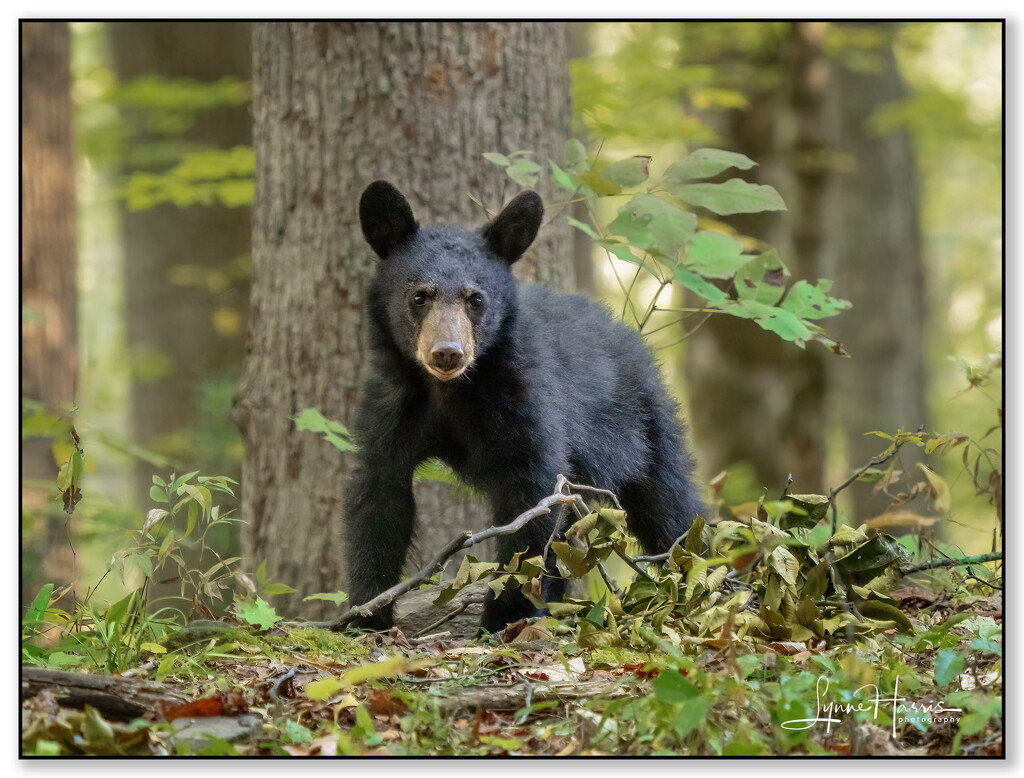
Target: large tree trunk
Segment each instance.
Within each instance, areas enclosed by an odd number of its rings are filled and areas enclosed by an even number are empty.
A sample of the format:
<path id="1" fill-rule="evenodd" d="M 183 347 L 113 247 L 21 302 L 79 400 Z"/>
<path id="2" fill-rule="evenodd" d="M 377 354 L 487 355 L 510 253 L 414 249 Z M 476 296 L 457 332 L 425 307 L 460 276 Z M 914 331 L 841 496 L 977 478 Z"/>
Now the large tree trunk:
<path id="1" fill-rule="evenodd" d="M 915 162 L 908 131 L 900 130 L 880 135 L 871 131 L 868 121 L 879 107 L 907 96 L 890 43 L 895 24 L 855 25 L 879 32 L 885 41 L 871 52 L 878 66 L 869 70 L 846 67 L 840 57 L 834 67 L 833 90 L 836 131 L 835 151 L 854 162 L 852 169 L 836 178 L 836 202 L 829 225 L 836 261 L 835 273 L 837 294 L 853 302 L 851 311 L 839 317 L 831 327 L 853 357 L 830 365 L 837 412 L 846 435 L 849 468 L 860 467 L 885 448 L 885 441 L 864 434 L 876 430 L 891 433 L 900 425 L 911 432 L 926 422 L 924 366 L 924 277 L 919 219 L 919 200 Z M 877 514 L 887 505 L 887 497 L 872 497 L 872 486 L 859 484 L 852 488 L 854 518 L 859 521 Z M 912 468 L 919 452 L 915 449 L 900 453 L 904 468 Z"/>
<path id="2" fill-rule="evenodd" d="M 77 400 L 78 359 L 75 158 L 73 139 L 69 28 L 64 22 L 27 22 L 21 24 L 21 210 L 22 223 L 21 266 L 22 293 L 21 396 L 43 403 L 49 413 L 66 415 Z M 39 521 L 30 534 L 44 558 L 34 567 L 33 578 L 23 581 L 25 596 L 31 598 L 45 580 L 71 580 L 73 562 L 63 523 L 47 525 L 38 511 Z M 22 441 L 22 479 L 44 479 L 51 482 L 49 489 L 22 488 L 23 507 L 34 512 L 52 504 L 52 481 L 58 473 L 49 439 L 30 438 Z"/>
<path id="3" fill-rule="evenodd" d="M 220 204 L 179 206 L 166 202 L 144 211 L 122 210 L 126 270 L 127 330 L 132 364 L 131 415 L 133 440 L 169 455 L 181 471 L 201 469 L 206 473 L 238 477 L 241 470 L 218 451 L 205 462 L 193 435 L 186 450 L 176 441 L 175 434 L 201 424 L 207 439 L 216 438 L 210 419 L 197 420 L 200 392 L 214 380 L 237 381 L 244 352 L 244 327 L 249 291 L 248 279 L 232 271 L 250 252 L 251 223 L 249 207 L 229 208 Z M 229 75 L 248 81 L 251 67 L 250 24 L 235 22 L 121 22 L 108 25 L 115 68 L 122 83 L 150 73 L 166 79 L 186 78 L 208 84 Z M 197 112 L 194 125 L 179 139 L 182 149 L 228 148 L 251 144 L 251 120 L 245 105 L 225 106 Z M 153 466 L 141 462 L 136 469 L 136 497 L 145 503 L 152 482 Z M 124 109 L 125 121 L 146 127 L 146 109 Z M 142 130 L 137 143 L 167 142 L 167 135 Z M 175 267 L 194 267 L 189 284 L 175 283 Z M 143 171 L 145 155 L 125 160 L 125 173 Z M 156 172 L 163 172 L 170 162 L 164 160 Z"/>
<path id="4" fill-rule="evenodd" d="M 545 23 L 402 23 L 260 24 L 254 28 L 254 101 L 257 177 L 253 221 L 254 283 L 250 316 L 249 355 L 236 402 L 236 417 L 246 443 L 243 498 L 246 557 L 254 564 L 266 559 L 268 574 L 299 590 L 286 604 L 288 614 L 323 617 L 331 610 L 301 602 L 301 596 L 345 587 L 340 538 L 343 487 L 350 461 L 318 436 L 296 431 L 290 417 L 309 406 L 348 425 L 352 418 L 366 360 L 362 305 L 373 262 L 358 225 L 357 205 L 362 189 L 375 178 L 390 179 L 408 196 L 419 220 L 479 225 L 488 217 L 469 199 L 472 194 L 494 212 L 515 192 L 501 171 L 480 158 L 483 152 L 528 149 L 551 155 L 561 152 L 570 119 L 565 25 Z M 418 488 L 420 559 L 462 529 L 481 526 L 481 511 L 451 504 L 441 486 Z M 535 249 L 521 263 L 523 277 L 568 289 L 572 284 L 571 236 L 564 225 L 544 227 Z"/>
<path id="5" fill-rule="evenodd" d="M 27 22 L 22 24 L 21 159 L 22 228 L 22 395 L 43 402 L 52 412 L 65 412 L 75 402 L 78 360 L 77 339 L 77 284 L 75 158 L 73 141 L 70 66 L 70 34 L 66 22 Z"/>

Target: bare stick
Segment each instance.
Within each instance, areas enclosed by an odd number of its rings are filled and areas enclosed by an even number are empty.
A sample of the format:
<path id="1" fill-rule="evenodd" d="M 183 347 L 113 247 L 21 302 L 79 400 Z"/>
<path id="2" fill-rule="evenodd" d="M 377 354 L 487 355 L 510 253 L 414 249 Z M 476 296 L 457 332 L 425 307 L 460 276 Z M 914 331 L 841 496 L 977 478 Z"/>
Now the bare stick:
<path id="1" fill-rule="evenodd" d="M 336 631 L 343 629 L 348 623 L 357 618 L 370 616 L 381 608 L 392 602 L 398 597 L 421 583 L 427 582 L 443 565 L 446 560 L 460 550 L 465 542 L 473 537 L 472 532 L 466 531 L 451 541 L 435 556 L 434 560 L 424 567 L 415 575 L 386 590 L 362 605 L 353 607 L 340 617 L 328 623 L 329 628 Z"/>
<path id="2" fill-rule="evenodd" d="M 843 483 L 839 486 L 831 490 L 829 497 L 831 505 L 833 518 L 832 525 L 833 535 L 837 531 L 838 525 L 838 520 L 837 507 L 835 501 L 835 497 L 841 492 L 861 477 L 868 470 L 873 467 L 882 466 L 898 455 L 897 454 L 904 443 L 900 442 L 895 444 L 892 452 L 887 454 L 883 453 L 878 455 L 856 471 Z"/>
<path id="3" fill-rule="evenodd" d="M 471 605 L 483 603 L 483 598 L 477 597 L 467 597 L 460 605 L 426 627 L 422 629 L 414 636 L 410 639 L 411 641 L 424 640 L 421 636 L 425 633 L 438 628 L 440 626 L 450 621 L 465 611 Z M 441 634 L 451 634 L 449 633 L 438 633 Z"/>
<path id="4" fill-rule="evenodd" d="M 666 561 L 671 557 L 674 550 L 678 545 L 684 541 L 688 534 L 689 528 L 674 541 L 666 552 L 657 555 L 639 556 L 632 558 L 635 563 L 654 563 Z"/>
<path id="5" fill-rule="evenodd" d="M 611 500 L 617 509 L 622 510 L 622 507 L 617 497 L 612 491 L 587 485 L 573 483 L 563 479 L 562 484 L 569 489 L 576 491 L 585 491 L 590 492 L 607 497 Z"/>
<path id="6" fill-rule="evenodd" d="M 494 537 L 513 534 L 534 519 L 547 514 L 556 506 L 564 505 L 585 506 L 580 495 L 564 493 L 568 481 L 560 474 L 556 483 L 556 491 L 541 500 L 537 505 L 521 514 L 508 524 L 493 526 L 474 534 L 467 531 L 452 540 L 425 566 L 413 576 L 391 587 L 362 605 L 354 606 L 341 616 L 325 625 L 338 632 L 356 618 L 365 618 L 392 602 L 399 596 L 419 585 L 428 582 L 433 575 L 443 567 L 445 561 L 459 551 Z"/>
<path id="7" fill-rule="evenodd" d="M 913 567 L 907 571 L 906 575 L 930 569 L 963 565 L 970 565 L 1002 560 L 1003 556 L 1003 552 L 994 552 L 980 555 L 967 557 L 959 559 L 953 558 L 938 560 L 933 560 Z"/>
<path id="8" fill-rule="evenodd" d="M 643 579 L 651 583 L 655 583 L 654 579 L 637 564 L 636 560 L 630 557 L 625 553 L 617 548 L 616 544 L 612 544 L 612 549 L 621 559 Z"/>

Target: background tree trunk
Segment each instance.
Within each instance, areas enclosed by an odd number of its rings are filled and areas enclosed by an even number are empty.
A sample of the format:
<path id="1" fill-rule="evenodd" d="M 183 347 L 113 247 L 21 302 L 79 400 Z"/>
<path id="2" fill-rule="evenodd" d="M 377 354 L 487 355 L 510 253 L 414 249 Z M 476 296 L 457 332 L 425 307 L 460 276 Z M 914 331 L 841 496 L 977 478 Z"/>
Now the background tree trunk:
<path id="1" fill-rule="evenodd" d="M 197 428 L 195 440 L 209 440 L 217 434 L 212 418 L 198 419 L 201 392 L 216 379 L 233 384 L 239 374 L 244 350 L 244 327 L 249 291 L 248 279 L 228 272 L 250 253 L 251 219 L 249 207 L 229 208 L 219 204 L 182 206 L 164 203 L 142 211 L 121 207 L 126 268 L 127 330 L 132 366 L 131 413 L 133 439 L 143 446 L 168 454 L 182 472 L 216 466 L 218 474 L 239 478 L 241 467 L 219 451 L 205 462 L 197 445 L 185 448 L 172 437 L 186 428 Z M 251 71 L 250 24 L 236 22 L 121 22 L 108 25 L 116 73 L 122 85 L 147 73 L 167 79 L 187 78 L 206 83 L 229 76 L 248 81 Z M 219 107 L 197 112 L 194 124 L 180 138 L 170 137 L 182 149 L 227 148 L 251 144 L 251 120 L 246 105 Z M 144 128 L 134 148 L 150 151 L 125 160 L 124 173 L 152 170 L 153 143 L 168 143 L 168 135 Z M 146 505 L 154 468 L 141 462 L 135 472 L 136 498 Z M 123 108 L 126 121 L 147 128 L 147 109 Z M 186 265 L 198 269 L 188 284 L 175 283 L 175 269 Z M 162 172 L 177 159 L 160 159 L 155 172 Z"/>
<path id="2" fill-rule="evenodd" d="M 21 24 L 21 280 L 21 381 L 22 396 L 42 403 L 50 414 L 66 415 L 77 400 L 78 360 L 75 156 L 73 133 L 70 64 L 70 33 L 66 22 L 25 22 Z M 44 558 L 22 561 L 29 573 L 23 580 L 23 594 L 31 599 L 44 581 L 71 580 L 72 558 L 63 521 L 43 524 L 41 520 L 29 535 L 33 540 L 32 548 L 24 549 L 25 557 L 33 557 L 37 548 Z M 58 472 L 48 439 L 31 438 L 21 441 L 23 509 L 41 519 L 45 506 L 52 505 L 53 481 Z M 25 479 L 45 479 L 51 483 L 48 489 L 24 487 Z"/>
<path id="3" fill-rule="evenodd" d="M 824 352 L 814 343 L 803 350 L 748 322 L 725 316 L 712 316 L 691 340 L 686 356 L 691 402 L 691 425 L 708 475 L 727 468 L 750 488 L 737 498 L 754 499 L 765 486 L 771 499 L 779 495 L 792 474 L 794 493 L 820 492 L 824 489 L 825 383 Z M 783 194 L 789 208 L 787 214 L 766 213 L 732 216 L 726 220 L 741 233 L 777 248 L 794 279 L 818 279 L 825 242 L 819 226 L 825 202 L 824 131 L 824 100 L 828 79 L 828 65 L 820 48 L 825 24 L 795 23 L 785 38 L 768 37 L 754 56 L 758 66 L 779 73 L 773 84 L 748 94 L 749 108 L 730 112 L 724 147 L 749 155 L 759 165 L 742 176 L 749 181 L 773 185 Z"/>
<path id="4" fill-rule="evenodd" d="M 266 559 L 268 575 L 299 590 L 283 607 L 289 615 L 323 617 L 335 609 L 301 602 L 302 595 L 345 587 L 340 541 L 342 495 L 350 459 L 310 432 L 296 432 L 290 417 L 309 406 L 349 425 L 366 363 L 362 304 L 374 264 L 357 222 L 357 202 L 364 187 L 375 178 L 390 179 L 409 199 L 419 220 L 477 226 L 488 218 L 469 198 L 473 195 L 495 212 L 514 192 L 503 172 L 481 159 L 483 152 L 528 149 L 544 154 L 560 153 L 571 124 L 565 25 L 546 23 L 397 23 L 259 24 L 253 29 L 255 144 L 257 170 L 253 225 L 254 283 L 249 324 L 249 355 L 237 396 L 236 416 L 246 444 L 243 485 L 244 551 L 251 564 Z M 460 530 L 483 525 L 480 510 L 451 505 L 438 485 L 418 489 L 420 559 Z M 521 277 L 568 289 L 572 286 L 571 236 L 564 222 L 544 227 L 535 247 L 519 265 Z"/>
<path id="5" fill-rule="evenodd" d="M 822 275 L 836 279 L 836 293 L 854 303 L 851 311 L 835 319 L 834 330 L 853 358 L 830 363 L 837 414 L 847 437 L 846 450 L 850 469 L 861 466 L 885 448 L 885 441 L 864 434 L 876 430 L 891 433 L 900 426 L 912 431 L 927 423 L 924 364 L 924 277 L 917 173 L 909 134 L 903 129 L 880 135 L 871 131 L 870 119 L 879 107 L 907 96 L 891 46 L 894 24 L 849 24 L 849 26 L 876 32 L 881 43 L 870 51 L 875 67 L 855 69 L 840 53 L 834 68 L 832 100 L 836 132 L 835 149 L 844 159 L 855 161 L 855 166 L 836 177 L 835 206 L 828 226 L 837 264 Z M 879 514 L 889 502 L 886 497 L 872 497 L 872 486 L 860 483 L 851 488 L 854 515 L 863 520 Z M 903 469 L 910 469 L 920 458 L 917 449 L 900 452 Z"/>

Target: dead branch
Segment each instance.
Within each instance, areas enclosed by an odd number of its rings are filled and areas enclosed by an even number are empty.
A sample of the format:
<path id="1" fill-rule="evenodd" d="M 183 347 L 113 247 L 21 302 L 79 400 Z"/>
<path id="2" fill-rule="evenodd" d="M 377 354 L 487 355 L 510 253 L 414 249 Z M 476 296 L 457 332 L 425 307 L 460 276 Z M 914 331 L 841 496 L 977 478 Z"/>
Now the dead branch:
<path id="1" fill-rule="evenodd" d="M 154 707 L 157 702 L 168 702 L 176 705 L 188 702 L 190 698 L 166 685 L 148 680 L 57 671 L 28 666 L 21 666 L 21 698 L 26 699 L 48 689 L 62 706 L 81 708 L 87 704 L 96 708 L 106 717 L 118 720 L 128 720 L 136 718 Z"/>
<path id="2" fill-rule="evenodd" d="M 1003 558 L 1003 552 L 995 552 L 962 558 L 950 558 L 933 560 L 910 568 L 906 573 L 906 575 L 931 569 L 964 565 L 980 564 L 992 561 L 1001 561 Z"/>
<path id="3" fill-rule="evenodd" d="M 368 617 L 403 594 L 423 583 L 427 583 L 443 566 L 446 561 L 457 552 L 495 537 L 514 534 L 531 521 L 550 512 L 555 506 L 572 505 L 585 510 L 586 505 L 578 494 L 569 493 L 569 482 L 561 473 L 557 478 L 554 493 L 544 498 L 534 507 L 522 513 L 508 524 L 492 526 L 475 534 L 467 531 L 452 540 L 437 554 L 433 560 L 409 578 L 391 587 L 362 605 L 354 606 L 342 616 L 324 625 L 335 631 L 343 630 L 354 619 Z"/>

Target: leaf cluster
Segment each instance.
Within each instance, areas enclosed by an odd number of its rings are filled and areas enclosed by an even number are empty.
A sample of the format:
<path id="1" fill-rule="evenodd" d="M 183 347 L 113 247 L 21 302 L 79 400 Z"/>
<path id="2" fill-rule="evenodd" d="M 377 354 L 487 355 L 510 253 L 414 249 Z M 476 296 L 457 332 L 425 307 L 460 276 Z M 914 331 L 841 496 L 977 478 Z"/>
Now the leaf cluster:
<path id="1" fill-rule="evenodd" d="M 751 513 L 709 525 L 700 516 L 685 536 L 661 559 L 632 558 L 628 552 L 634 542 L 627 534 L 623 511 L 603 508 L 583 515 L 566 530 L 564 537 L 549 544 L 562 578 L 579 580 L 594 571 L 609 585 L 591 597 L 566 597 L 564 603 L 544 602 L 542 580 L 548 574 L 541 556 L 525 558 L 519 553 L 504 568 L 466 557 L 453 580 L 447 582 L 435 604 L 445 604 L 462 588 L 496 571 L 499 575 L 489 584 L 496 593 L 508 588 L 518 589 L 539 608 L 547 608 L 555 618 L 572 618 L 578 644 L 587 647 L 626 645 L 636 648 L 664 642 L 677 648 L 691 639 L 824 642 L 876 635 L 892 629 L 910 631 L 910 622 L 887 594 L 910 566 L 908 551 L 891 537 L 872 528 L 843 526 L 833 533 L 827 517 L 829 498 L 818 495 L 792 495 L 783 500 L 756 505 Z M 637 573 L 622 587 L 614 584 L 604 565 L 613 556 L 626 561 Z"/>
<path id="2" fill-rule="evenodd" d="M 688 335 L 711 314 L 725 314 L 748 320 L 801 347 L 813 339 L 841 355 L 847 354 L 816 322 L 850 308 L 849 302 L 830 296 L 831 281 L 823 279 L 814 283 L 801 279 L 787 288 L 788 269 L 774 249 L 747 251 L 758 244 L 737 234 L 716 218 L 699 217 L 700 212 L 716 217 L 786 209 L 774 187 L 750 183 L 737 176 L 724 181 L 709 181 L 730 170 L 748 170 L 757 164 L 744 155 L 719 149 L 701 148 L 669 166 L 662 181 L 631 194 L 627 191 L 648 184 L 650 157 L 635 156 L 604 165 L 590 159 L 581 141 L 571 140 L 566 143 L 564 165 L 548 160 L 552 183 L 568 194 L 564 204 L 585 202 L 591 224 L 569 217 L 567 222 L 590 237 L 608 256 L 626 299 L 626 306 L 640 332 L 650 334 L 648 327 L 655 313 L 672 313 L 676 316 L 656 329 L 683 324 Z M 534 186 L 542 169 L 527 150 L 506 155 L 490 152 L 483 157 L 504 168 L 507 175 L 519 185 Z M 679 286 L 698 299 L 700 307 L 679 309 L 659 306 L 661 294 L 669 287 Z M 642 274 L 657 280 L 657 289 L 639 309 L 630 298 Z M 601 198 L 628 198 L 608 224 L 602 224 L 596 205 Z M 627 287 L 620 277 L 614 258 L 637 268 Z M 688 326 L 694 315 L 700 315 L 696 325 Z"/>

